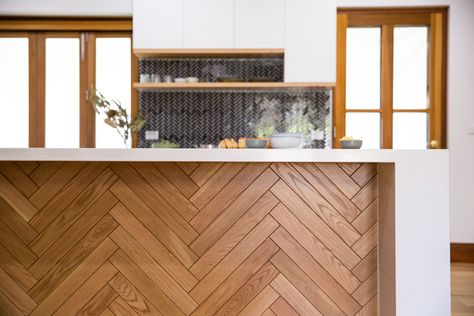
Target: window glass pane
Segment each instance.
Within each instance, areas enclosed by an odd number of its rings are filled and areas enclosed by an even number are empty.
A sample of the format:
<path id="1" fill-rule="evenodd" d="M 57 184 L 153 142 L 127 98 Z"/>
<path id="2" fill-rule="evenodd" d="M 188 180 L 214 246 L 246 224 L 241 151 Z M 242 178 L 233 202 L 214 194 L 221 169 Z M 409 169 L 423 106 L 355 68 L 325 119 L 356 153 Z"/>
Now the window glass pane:
<path id="1" fill-rule="evenodd" d="M 380 60 L 381 50 L 380 46 L 381 39 L 380 28 L 348 28 L 346 41 L 347 45 L 346 50 L 346 108 L 351 109 L 376 109 L 380 108 Z"/>
<path id="2" fill-rule="evenodd" d="M 359 138 L 363 140 L 362 149 L 380 149 L 380 113 L 346 113 L 346 136 L 350 136 L 355 138 Z"/>
<path id="3" fill-rule="evenodd" d="M 395 109 L 423 109 L 427 108 L 427 96 L 428 90 L 427 85 L 428 71 L 427 73 L 428 61 L 428 27 L 396 27 L 394 30 L 394 60 L 393 103 Z"/>
<path id="4" fill-rule="evenodd" d="M 96 41 L 96 87 L 106 98 L 120 101 L 123 107 L 126 108 L 129 115 L 131 110 L 131 42 L 130 38 L 98 38 Z M 125 146 L 122 139 L 115 129 L 104 123 L 105 115 L 96 115 L 96 148 L 122 148 Z M 131 135 L 128 140 L 128 147 L 131 147 Z"/>
<path id="5" fill-rule="evenodd" d="M 427 130 L 428 130 L 427 113 L 394 113 L 393 120 L 393 149 L 426 149 L 428 140 Z"/>
<path id="6" fill-rule="evenodd" d="M 29 79 L 28 38 L 0 38 L 0 114 L 2 118 L 2 122 L 0 125 L 0 147 L 6 148 L 21 147 L 28 147 L 28 138 L 29 128 L 28 124 L 29 104 Z"/>
<path id="7" fill-rule="evenodd" d="M 79 147 L 79 67 L 80 60 L 79 53 L 79 38 L 46 38 L 46 71 L 45 124 L 46 128 L 45 143 L 46 147 L 55 148 L 75 148 Z"/>

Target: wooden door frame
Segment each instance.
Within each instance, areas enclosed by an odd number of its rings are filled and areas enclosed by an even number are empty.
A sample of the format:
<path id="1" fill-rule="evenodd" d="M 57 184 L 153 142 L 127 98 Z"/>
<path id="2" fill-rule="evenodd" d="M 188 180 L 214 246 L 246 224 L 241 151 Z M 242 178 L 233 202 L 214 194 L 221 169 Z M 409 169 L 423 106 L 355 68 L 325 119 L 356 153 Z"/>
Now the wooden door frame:
<path id="1" fill-rule="evenodd" d="M 375 112 L 381 114 L 381 148 L 392 148 L 393 112 L 425 112 L 429 114 L 429 135 L 431 148 L 447 148 L 446 125 L 446 89 L 447 21 L 447 7 L 415 7 L 411 8 L 338 8 L 337 25 L 337 64 L 336 87 L 333 117 L 334 124 L 333 143 L 334 148 L 340 148 L 338 140 L 345 135 L 346 97 L 346 28 L 351 26 L 368 27 L 381 26 L 381 108 L 376 110 L 350 110 L 350 112 Z M 421 110 L 393 110 L 393 30 L 395 25 L 426 25 L 430 27 L 429 38 L 429 60 L 428 75 L 430 108 L 425 111 Z"/>
<path id="2" fill-rule="evenodd" d="M 90 87 L 95 85 L 95 37 L 115 37 L 120 36 L 132 38 L 132 18 L 124 17 L 31 17 L 0 16 L 0 37 L 24 37 L 29 39 L 29 147 L 45 147 L 45 38 L 50 37 L 69 37 L 73 34 L 80 39 L 80 113 L 79 117 L 80 123 L 80 147 L 95 147 L 95 113 L 88 101 L 87 92 Z M 131 48 L 131 104 L 131 114 L 134 118 L 138 112 L 138 93 L 132 86 L 133 82 L 137 80 L 138 74 L 138 61 Z M 132 146 L 136 147 L 138 142 L 137 135 L 132 133 Z"/>

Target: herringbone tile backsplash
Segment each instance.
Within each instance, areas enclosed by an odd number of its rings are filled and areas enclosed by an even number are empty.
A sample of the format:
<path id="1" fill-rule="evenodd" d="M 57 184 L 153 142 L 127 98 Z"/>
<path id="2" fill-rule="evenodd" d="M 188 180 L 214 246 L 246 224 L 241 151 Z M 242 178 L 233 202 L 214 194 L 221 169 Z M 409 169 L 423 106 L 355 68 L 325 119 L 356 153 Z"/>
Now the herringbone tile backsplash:
<path id="1" fill-rule="evenodd" d="M 284 65 L 283 58 L 151 58 L 149 59 L 141 59 L 139 62 L 139 70 L 140 74 L 158 74 L 162 81 L 164 76 L 169 75 L 173 78 L 196 77 L 202 82 L 213 82 L 217 81 L 218 77 L 227 76 L 238 77 L 245 81 L 261 78 L 271 78 L 271 81 L 284 82 Z"/>
<path id="2" fill-rule="evenodd" d="M 139 147 L 150 147 L 152 141 L 145 140 L 145 130 L 159 131 L 160 139 L 168 140 L 179 144 L 184 148 L 191 148 L 203 144 L 217 144 L 222 138 L 258 137 L 268 135 L 274 132 L 303 132 L 307 138 L 306 145 L 313 148 L 324 148 L 330 146 L 330 115 L 331 91 L 327 89 L 287 89 L 281 90 L 258 91 L 254 90 L 196 91 L 151 91 L 141 92 L 139 97 L 140 111 L 147 117 L 147 122 L 139 134 Z M 318 140 L 310 140 L 311 131 L 320 131 Z"/>

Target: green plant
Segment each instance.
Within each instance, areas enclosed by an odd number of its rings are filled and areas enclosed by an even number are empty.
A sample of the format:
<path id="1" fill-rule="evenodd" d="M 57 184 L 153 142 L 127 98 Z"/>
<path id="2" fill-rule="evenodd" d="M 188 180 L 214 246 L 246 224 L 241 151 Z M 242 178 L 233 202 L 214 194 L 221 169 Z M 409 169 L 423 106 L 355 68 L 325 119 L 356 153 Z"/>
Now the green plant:
<path id="1" fill-rule="evenodd" d="M 97 114 L 105 114 L 104 122 L 108 125 L 116 130 L 123 140 L 126 147 L 127 145 L 127 141 L 131 133 L 140 130 L 146 122 L 145 118 L 140 113 L 134 118 L 131 119 L 126 109 L 122 107 L 121 102 L 116 100 L 107 100 L 98 90 L 92 87 L 89 90 L 88 99 Z"/>

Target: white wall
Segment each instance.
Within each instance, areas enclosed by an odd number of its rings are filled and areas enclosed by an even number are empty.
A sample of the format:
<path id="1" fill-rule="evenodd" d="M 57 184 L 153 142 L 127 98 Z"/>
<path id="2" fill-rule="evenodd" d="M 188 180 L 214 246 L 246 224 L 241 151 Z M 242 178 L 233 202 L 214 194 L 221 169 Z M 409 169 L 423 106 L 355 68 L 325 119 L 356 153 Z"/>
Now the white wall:
<path id="1" fill-rule="evenodd" d="M 450 152 L 450 198 L 451 220 L 451 242 L 474 243 L 474 134 L 469 134 L 469 130 L 474 130 L 474 101 L 472 89 L 474 81 L 474 60 L 473 56 L 474 48 L 474 1 L 470 0 L 337 0 L 338 7 L 372 6 L 449 5 L 448 29 L 448 145 Z"/>
<path id="2" fill-rule="evenodd" d="M 0 0 L 0 15 L 17 15 L 32 16 L 36 15 L 49 16 L 132 16 L 132 0 Z"/>

